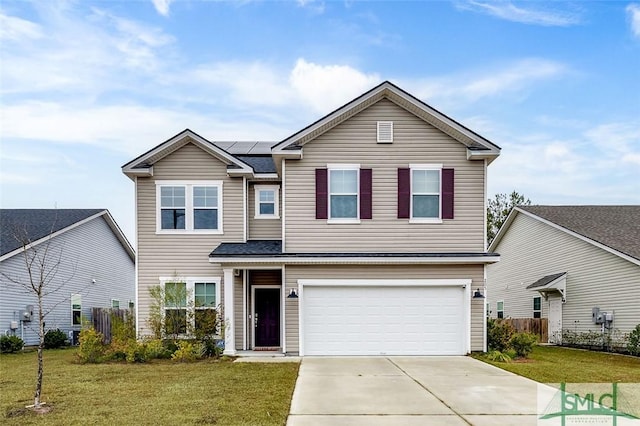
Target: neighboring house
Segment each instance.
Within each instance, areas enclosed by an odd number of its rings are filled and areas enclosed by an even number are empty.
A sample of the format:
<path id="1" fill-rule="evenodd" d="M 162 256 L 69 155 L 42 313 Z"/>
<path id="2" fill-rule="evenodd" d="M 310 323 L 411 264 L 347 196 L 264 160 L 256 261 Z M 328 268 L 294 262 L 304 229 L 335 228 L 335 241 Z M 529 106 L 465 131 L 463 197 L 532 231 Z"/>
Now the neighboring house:
<path id="1" fill-rule="evenodd" d="M 108 211 L 103 209 L 0 209 L 1 242 L 0 247 L 0 333 L 18 335 L 29 345 L 38 345 L 38 300 L 35 294 L 26 290 L 15 281 L 29 285 L 29 271 L 26 265 L 23 241 L 30 241 L 27 254 L 30 260 L 35 249 L 38 255 L 31 270 L 37 285 L 41 271 L 45 274 L 47 282 L 43 302 L 43 312 L 49 312 L 45 318 L 45 330 L 58 329 L 65 331 L 72 338 L 80 331 L 82 318 L 91 319 L 91 307 L 133 307 L 135 299 L 135 252 Z M 37 265 L 42 260 L 48 264 L 42 269 Z"/>
<path id="2" fill-rule="evenodd" d="M 273 350 L 288 354 L 313 355 L 427 355 L 464 354 L 485 349 L 485 304 L 483 298 L 472 298 L 476 290 L 484 291 L 485 265 L 499 260 L 499 256 L 485 251 L 485 210 L 487 165 L 499 155 L 500 148 L 387 81 L 278 143 L 244 142 L 211 142 L 187 129 L 124 165 L 123 172 L 136 182 L 138 330 L 141 335 L 150 333 L 147 322 L 151 300 L 148 289 L 160 285 L 181 286 L 200 310 L 222 306 L 225 320 L 225 353 L 234 354 L 243 350 Z M 190 305 L 186 300 L 180 310 L 185 313 Z"/>
<path id="3" fill-rule="evenodd" d="M 598 331 L 605 325 L 608 330 L 618 330 L 622 333 L 629 333 L 640 321 L 640 206 L 520 206 L 512 211 L 488 249 L 500 253 L 501 261 L 488 267 L 487 298 L 491 317 L 516 318 L 548 318 L 549 338 L 550 343 L 561 343 L 563 329 L 579 332 Z M 611 321 L 597 320 L 592 314 L 595 307 L 601 312 L 613 314 Z"/>

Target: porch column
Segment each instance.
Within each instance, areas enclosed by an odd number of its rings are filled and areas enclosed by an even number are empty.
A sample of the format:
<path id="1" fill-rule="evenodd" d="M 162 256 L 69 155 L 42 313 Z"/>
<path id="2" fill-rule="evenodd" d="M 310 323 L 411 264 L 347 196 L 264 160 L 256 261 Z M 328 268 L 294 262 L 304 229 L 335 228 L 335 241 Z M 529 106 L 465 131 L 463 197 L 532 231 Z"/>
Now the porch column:
<path id="1" fill-rule="evenodd" d="M 225 347 L 223 354 L 232 356 L 236 354 L 234 330 L 234 303 L 233 299 L 234 295 L 234 272 L 233 268 L 223 268 L 224 278 L 224 325 Z"/>

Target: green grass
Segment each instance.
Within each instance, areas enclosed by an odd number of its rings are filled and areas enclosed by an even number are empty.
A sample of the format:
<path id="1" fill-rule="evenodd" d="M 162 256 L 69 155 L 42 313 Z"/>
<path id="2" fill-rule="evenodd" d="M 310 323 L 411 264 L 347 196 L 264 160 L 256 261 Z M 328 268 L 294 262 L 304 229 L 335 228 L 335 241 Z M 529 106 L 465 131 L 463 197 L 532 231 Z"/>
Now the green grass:
<path id="1" fill-rule="evenodd" d="M 509 363 L 494 362 L 487 360 L 485 355 L 474 353 L 473 357 L 503 369 L 542 383 L 610 383 L 615 382 L 640 383 L 640 358 L 614 354 L 548 346 L 536 346 L 528 360 L 520 361 L 513 361 Z"/>
<path id="2" fill-rule="evenodd" d="M 205 360 L 193 363 L 176 363 L 169 360 L 156 361 L 146 364 L 111 363 L 107 364 L 76 364 L 74 360 L 75 349 L 45 350 L 45 369 L 42 400 L 52 406 L 52 411 L 44 416 L 22 411 L 25 405 L 32 404 L 37 365 L 35 352 L 0 356 L 0 422 L 4 425 L 47 425 L 126 424 L 149 425 L 180 424 L 254 425 L 281 425 L 285 424 L 299 367 L 298 363 L 233 363 L 229 361 Z"/>

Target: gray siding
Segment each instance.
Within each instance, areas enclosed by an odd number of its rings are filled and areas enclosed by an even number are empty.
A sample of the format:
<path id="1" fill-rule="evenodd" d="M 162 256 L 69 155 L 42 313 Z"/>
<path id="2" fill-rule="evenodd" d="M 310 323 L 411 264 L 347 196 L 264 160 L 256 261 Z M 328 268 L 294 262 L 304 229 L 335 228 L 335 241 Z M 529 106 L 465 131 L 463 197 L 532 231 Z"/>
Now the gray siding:
<path id="1" fill-rule="evenodd" d="M 563 327 L 578 331 L 599 330 L 599 326 L 592 323 L 591 314 L 592 307 L 598 306 L 602 311 L 615 311 L 613 327 L 627 334 L 640 320 L 640 298 L 637 293 L 640 286 L 640 267 L 615 255 L 525 215 L 521 213 L 517 216 L 495 250 L 501 255 L 501 261 L 488 267 L 488 299 L 492 313 L 495 318 L 496 301 L 505 300 L 505 317 L 528 318 L 532 316 L 532 298 L 539 293 L 524 288 L 540 278 L 553 273 L 567 272 L 567 301 L 563 306 Z M 548 317 L 548 302 L 543 301 L 543 317 Z"/>
<path id="2" fill-rule="evenodd" d="M 135 301 L 134 272 L 134 263 L 102 216 L 90 221 L 50 239 L 48 260 L 55 263 L 60 259 L 58 270 L 48 288 L 54 289 L 61 285 L 60 289 L 44 298 L 44 311 L 49 312 L 45 318 L 46 330 L 59 328 L 65 332 L 81 329 L 72 325 L 70 295 L 78 292 L 82 297 L 82 315 L 87 318 L 91 318 L 91 307 L 111 307 L 111 299 L 118 299 L 122 307 L 126 307 L 129 301 Z M 38 345 L 37 331 L 38 323 L 37 297 L 0 275 L 0 332 L 4 334 L 9 328 L 11 320 L 18 320 L 19 311 L 29 304 L 34 305 L 34 316 L 32 322 L 25 322 L 22 333 L 19 325 L 16 335 L 22 335 L 26 345 Z M 0 263 L 0 272 L 27 284 L 28 278 L 22 252 Z M 44 249 L 46 242 L 37 246 L 38 250 Z"/>
<path id="3" fill-rule="evenodd" d="M 282 235 L 282 212 L 281 208 L 282 204 L 282 193 L 280 190 L 279 201 L 279 219 L 255 218 L 255 184 L 251 183 L 248 190 L 248 239 L 257 240 L 266 240 L 281 239 Z M 273 185 L 280 186 L 279 182 L 272 183 L 262 183 L 257 185 Z"/>
<path id="4" fill-rule="evenodd" d="M 286 160 L 286 228 L 285 243 L 287 252 L 333 252 L 337 251 L 358 252 L 453 252 L 457 251 L 480 252 L 484 251 L 484 161 L 467 161 L 465 146 L 388 100 L 382 100 L 304 146 L 304 160 Z M 364 220 L 359 224 L 327 224 L 326 220 L 315 220 L 315 168 L 326 168 L 328 163 L 357 163 L 363 168 L 373 168 L 373 220 Z M 445 220 L 440 224 L 427 224 L 409 223 L 408 219 L 397 219 L 397 168 L 407 168 L 412 163 L 442 163 L 444 168 L 455 168 L 455 220 Z M 390 144 L 376 144 L 376 123 L 379 119 L 394 121 L 394 142 Z"/>
<path id="5" fill-rule="evenodd" d="M 222 242 L 243 242 L 243 182 L 241 178 L 228 178 L 225 165 L 193 144 L 187 144 L 153 165 L 154 177 L 137 179 L 137 226 L 139 321 L 139 332 L 144 335 L 149 333 L 147 321 L 151 302 L 149 295 L 149 287 L 159 285 L 159 277 L 167 276 L 198 277 L 221 277 L 221 301 L 224 300 L 223 272 L 220 266 L 208 264 L 208 254 Z M 185 234 L 180 235 L 156 234 L 156 189 L 155 180 L 223 180 L 223 235 Z"/>
<path id="6" fill-rule="evenodd" d="M 472 288 L 482 287 L 484 276 L 483 265 L 446 265 L 418 266 L 414 265 L 390 266 L 335 265 L 317 266 L 287 266 L 285 270 L 285 294 L 289 293 L 290 289 L 298 287 L 297 280 L 304 279 L 362 279 L 367 277 L 381 279 L 472 279 Z M 290 353 L 299 352 L 299 299 L 285 299 L 286 309 L 286 350 Z M 471 351 L 483 351 L 483 324 L 484 320 L 482 304 L 472 301 L 471 308 Z"/>

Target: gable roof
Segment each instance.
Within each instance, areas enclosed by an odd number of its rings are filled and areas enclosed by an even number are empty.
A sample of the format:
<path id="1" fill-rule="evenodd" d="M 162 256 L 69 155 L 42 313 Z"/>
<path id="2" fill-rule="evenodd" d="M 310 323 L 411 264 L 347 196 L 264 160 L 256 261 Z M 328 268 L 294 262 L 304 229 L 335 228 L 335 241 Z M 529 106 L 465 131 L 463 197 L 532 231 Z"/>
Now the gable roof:
<path id="1" fill-rule="evenodd" d="M 189 129 L 186 129 L 127 163 L 122 166 L 123 173 L 133 179 L 134 176 L 153 176 L 153 164 L 177 150 L 188 143 L 192 143 L 221 161 L 228 166 L 228 172 L 239 175 L 246 174 L 250 175 L 254 173 L 251 166 L 229 152 L 199 135 Z M 252 146 L 256 146 L 256 142 L 251 142 Z M 247 150 L 243 148 L 243 152 Z"/>
<path id="2" fill-rule="evenodd" d="M 517 214 L 524 214 L 562 231 L 570 234 L 633 262 L 640 265 L 640 206 L 629 205 L 625 206 L 600 206 L 586 205 L 584 206 L 519 206 L 514 208 L 501 228 L 489 248 L 490 252 L 495 249 Z"/>
<path id="3" fill-rule="evenodd" d="M 500 153 L 500 147 L 471 130 L 388 81 L 386 81 L 303 129 L 295 133 L 274 146 L 271 151 L 275 155 L 290 156 L 293 151 L 299 151 L 303 145 L 372 105 L 383 99 L 387 99 L 422 119 L 463 144 L 468 148 L 467 155 L 468 159 L 487 159 L 490 164 Z"/>
<path id="4" fill-rule="evenodd" d="M 135 251 L 110 214 L 107 209 L 0 209 L 0 261 L 7 259 L 22 251 L 23 247 L 21 242 L 15 237 L 16 233 L 25 233 L 31 243 L 31 247 L 47 240 L 50 235 L 55 236 L 96 218 L 103 217 L 127 252 L 131 259 L 135 261 Z"/>

